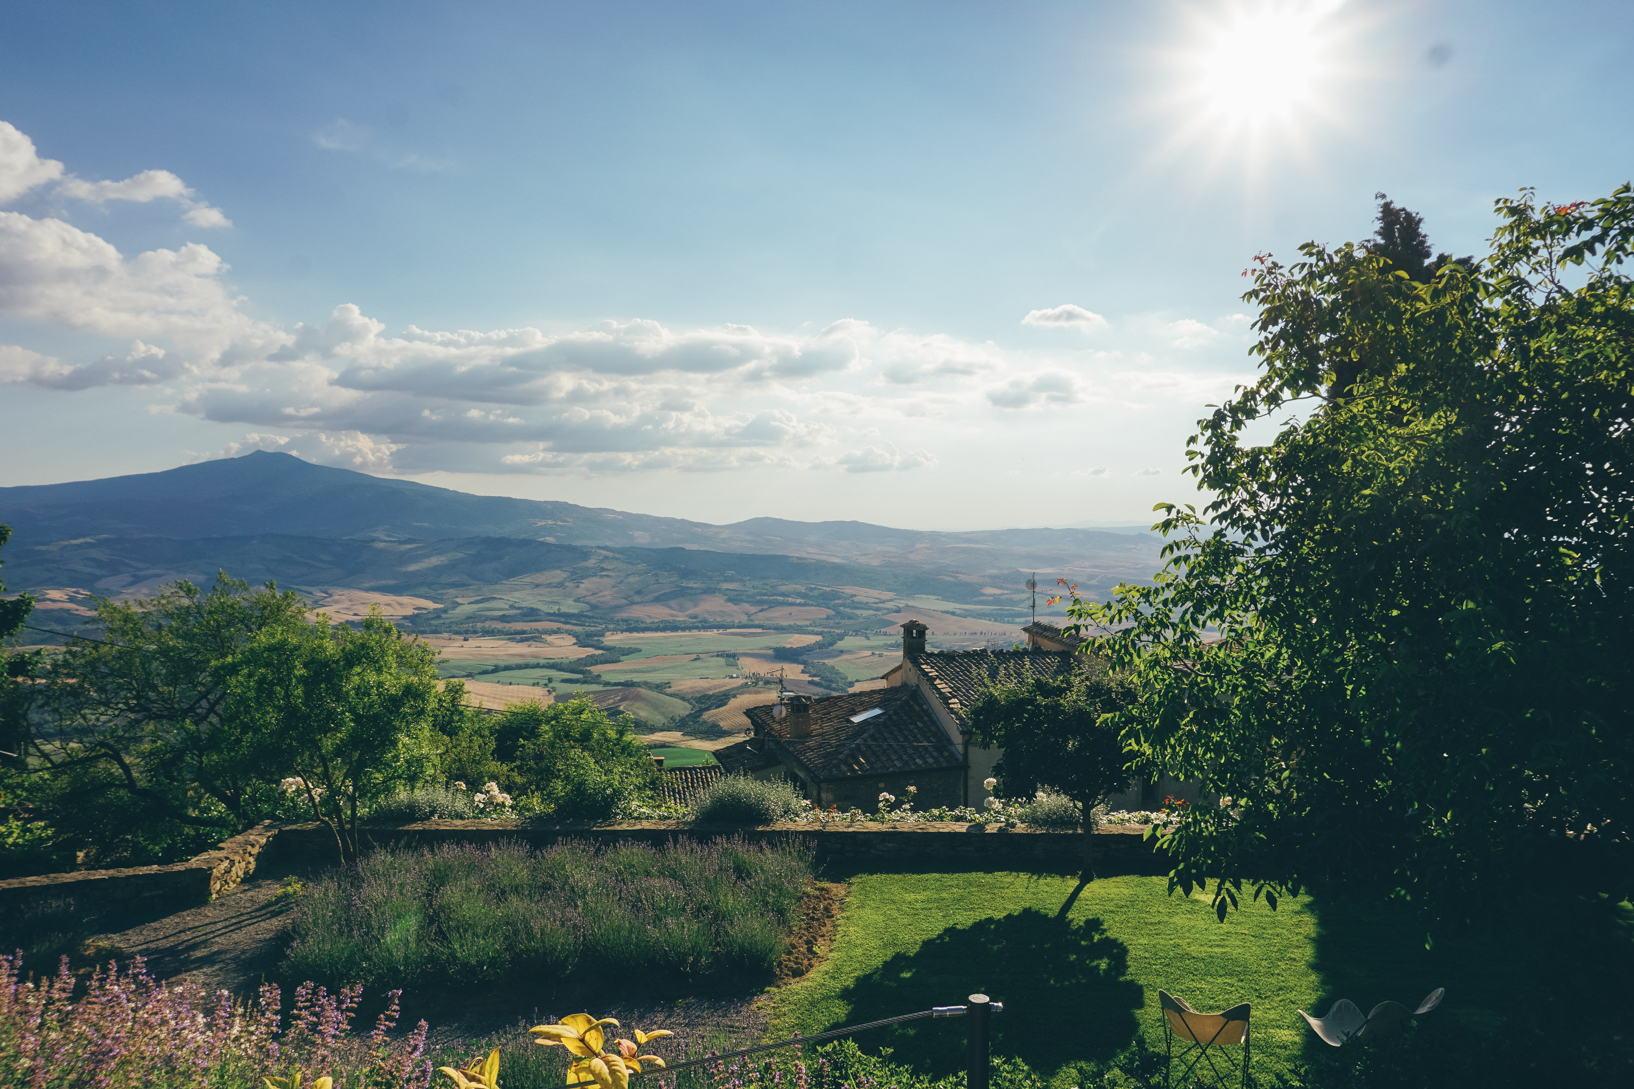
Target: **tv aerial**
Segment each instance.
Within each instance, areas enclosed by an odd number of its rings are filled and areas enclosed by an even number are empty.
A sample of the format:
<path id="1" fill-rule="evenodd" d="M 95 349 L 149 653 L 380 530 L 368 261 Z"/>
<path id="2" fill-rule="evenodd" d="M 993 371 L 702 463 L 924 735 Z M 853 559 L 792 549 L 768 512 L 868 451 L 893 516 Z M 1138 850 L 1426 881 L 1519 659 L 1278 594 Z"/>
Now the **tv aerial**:
<path id="1" fill-rule="evenodd" d="M 1032 623 L 1036 624 L 1036 591 L 1037 587 L 1036 572 L 1034 572 L 1033 576 L 1025 581 L 1025 586 L 1029 590 L 1031 597 L 1031 615 Z"/>

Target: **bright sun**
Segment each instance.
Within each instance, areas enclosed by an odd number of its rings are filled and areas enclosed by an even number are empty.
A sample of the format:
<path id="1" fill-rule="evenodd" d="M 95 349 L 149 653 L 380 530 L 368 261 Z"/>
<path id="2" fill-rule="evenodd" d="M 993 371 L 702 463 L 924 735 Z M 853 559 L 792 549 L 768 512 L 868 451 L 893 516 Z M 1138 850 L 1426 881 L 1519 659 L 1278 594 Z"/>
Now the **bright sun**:
<path id="1" fill-rule="evenodd" d="M 1280 4 L 1239 11 L 1214 25 L 1198 58 L 1196 87 L 1210 114 L 1223 121 L 1252 126 L 1283 117 L 1312 100 L 1325 67 L 1325 43 L 1320 24 L 1324 4 Z"/>

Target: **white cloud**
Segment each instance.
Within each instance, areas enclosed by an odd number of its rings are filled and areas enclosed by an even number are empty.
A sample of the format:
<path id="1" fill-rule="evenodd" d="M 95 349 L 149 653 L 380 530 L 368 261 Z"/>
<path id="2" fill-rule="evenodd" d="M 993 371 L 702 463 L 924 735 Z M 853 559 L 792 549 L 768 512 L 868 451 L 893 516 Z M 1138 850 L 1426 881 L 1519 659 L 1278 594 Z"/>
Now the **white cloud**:
<path id="1" fill-rule="evenodd" d="M 449 161 L 424 156 L 414 152 L 394 152 L 382 148 L 369 128 L 343 118 L 339 118 L 312 134 L 312 143 L 325 150 L 362 154 L 381 162 L 393 169 L 402 169 L 426 172 L 437 172 L 449 170 L 452 165 Z"/>
<path id="2" fill-rule="evenodd" d="M 972 450 L 1025 445 L 1056 422 L 1016 411 L 1082 404 L 1142 414 L 1167 405 L 1218 400 L 1238 377 L 1165 363 L 1173 337 L 1219 335 L 1201 323 L 1138 315 L 1120 324 L 1114 349 L 1015 348 L 943 334 L 880 328 L 853 317 L 786 333 L 737 324 L 681 328 L 638 317 L 567 330 L 389 328 L 354 304 L 343 302 L 320 320 L 284 328 L 251 319 L 224 281 L 228 267 L 215 252 L 199 243 L 126 256 L 104 239 L 62 220 L 0 211 L 0 317 L 51 324 L 80 336 L 81 352 L 72 336 L 0 347 L 0 381 L 63 391 L 145 385 L 148 412 L 185 414 L 249 432 L 233 449 L 285 449 L 315 461 L 385 472 L 562 473 L 697 472 L 804 467 L 853 473 L 899 472 L 936 465 L 935 456 L 968 458 Z M 206 223 L 213 214 L 174 173 L 154 169 L 120 181 L 84 181 L 39 158 L 23 134 L 0 129 L 0 173 L 13 188 L 61 183 L 61 195 L 92 201 L 192 201 L 186 215 Z M 1028 324 L 1100 328 L 1106 321 L 1078 306 L 1029 313 Z M 320 135 L 334 151 L 371 147 L 367 130 L 336 127 Z"/>
<path id="3" fill-rule="evenodd" d="M 32 140 L 8 122 L 0 121 L 0 204 L 9 202 L 36 187 L 58 179 L 64 173 L 64 165 L 59 161 L 39 158 Z"/>
<path id="4" fill-rule="evenodd" d="M 1143 468 L 1136 471 L 1134 475 L 1142 477 L 1147 477 L 1161 475 L 1161 470 L 1157 468 Z"/>
<path id="5" fill-rule="evenodd" d="M 1110 475 L 1107 467 L 1103 466 L 1093 466 L 1082 471 L 1083 475 L 1098 478 L 1103 478 Z"/>
<path id="6" fill-rule="evenodd" d="M 309 432 L 291 436 L 255 433 L 247 434 L 242 442 L 229 443 L 216 457 L 234 457 L 256 450 L 283 451 L 314 463 L 354 469 L 374 473 L 393 473 L 392 454 L 401 447 L 395 444 L 380 442 L 367 435 L 354 431 L 337 433 Z M 207 456 L 196 460 L 208 460 Z"/>
<path id="7" fill-rule="evenodd" d="M 902 452 L 889 442 L 847 452 L 835 458 L 821 459 L 812 463 L 814 469 L 842 469 L 849 473 L 903 471 L 935 465 L 935 459 L 924 449 Z"/>
<path id="8" fill-rule="evenodd" d="M 1194 319 L 1182 319 L 1168 324 L 1167 329 L 1173 336 L 1172 345 L 1184 349 L 1197 347 L 1210 343 L 1221 334 L 1209 325 Z"/>
<path id="9" fill-rule="evenodd" d="M 1031 310 L 1022 320 L 1023 324 L 1038 326 L 1068 326 L 1088 330 L 1108 327 L 1109 323 L 1103 316 L 1073 304 L 1064 304 L 1053 308 Z"/>
<path id="10" fill-rule="evenodd" d="M 1019 409 L 1039 406 L 1045 404 L 1070 404 L 1082 400 L 1077 383 L 1069 374 L 1052 372 L 1030 378 L 1014 378 L 1005 385 L 987 391 L 986 396 L 989 402 L 997 407 L 1005 409 Z"/>
<path id="11" fill-rule="evenodd" d="M 255 322 L 240 312 L 238 299 L 228 294 L 220 279 L 227 266 L 209 248 L 193 242 L 176 250 L 155 249 L 126 260 L 109 242 L 55 218 L 35 219 L 19 213 L 0 212 L 0 314 L 113 337 L 174 338 L 181 352 L 174 354 L 158 378 L 170 377 L 234 354 L 263 354 L 287 338 L 263 323 Z M 75 380 L 75 388 L 101 384 L 92 370 Z"/>
<path id="12" fill-rule="evenodd" d="M 185 208 L 184 220 L 193 226 L 213 228 L 232 227 L 231 222 L 220 209 L 195 199 L 195 192 L 176 175 L 166 170 L 147 170 L 121 181 L 103 181 L 89 182 L 69 174 L 58 187 L 58 193 L 70 198 L 98 204 L 110 201 L 145 203 L 158 199 L 175 200 Z"/>

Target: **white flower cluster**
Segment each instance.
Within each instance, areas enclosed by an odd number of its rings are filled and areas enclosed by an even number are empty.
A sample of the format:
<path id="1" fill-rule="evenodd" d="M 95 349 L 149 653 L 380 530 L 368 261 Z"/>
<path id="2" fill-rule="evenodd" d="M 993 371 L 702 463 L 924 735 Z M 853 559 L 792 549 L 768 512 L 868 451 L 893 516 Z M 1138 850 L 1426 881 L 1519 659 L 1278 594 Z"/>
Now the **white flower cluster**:
<path id="1" fill-rule="evenodd" d="M 508 809 L 512 803 L 512 797 L 507 793 L 502 793 L 495 782 L 490 782 L 484 785 L 483 790 L 475 795 L 473 800 L 479 810 L 486 810 L 490 808 L 499 808 Z"/>
<path id="2" fill-rule="evenodd" d="M 308 785 L 302 777 L 289 777 L 280 780 L 280 789 L 285 793 L 293 793 L 297 791 L 304 791 L 308 789 Z M 324 788 L 319 786 L 311 788 L 313 794 L 320 795 L 324 792 Z"/>

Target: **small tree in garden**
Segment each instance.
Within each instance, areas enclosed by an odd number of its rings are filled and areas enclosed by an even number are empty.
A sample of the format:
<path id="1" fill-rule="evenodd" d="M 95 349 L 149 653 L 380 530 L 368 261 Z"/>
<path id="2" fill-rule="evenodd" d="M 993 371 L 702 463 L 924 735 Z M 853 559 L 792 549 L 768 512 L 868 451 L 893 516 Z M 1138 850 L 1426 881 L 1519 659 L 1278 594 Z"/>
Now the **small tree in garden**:
<path id="1" fill-rule="evenodd" d="M 26 761 L 28 685 L 22 681 L 36 669 L 39 653 L 26 654 L 0 650 L 0 767 L 25 768 Z M 14 598 L 0 600 L 0 640 L 8 639 L 20 630 L 33 608 L 33 598 L 26 593 Z M 12 533 L 10 525 L 0 525 L 0 548 L 4 547 Z M 0 593 L 4 593 L 4 586 L 0 583 Z"/>
<path id="2" fill-rule="evenodd" d="M 235 713 L 256 741 L 261 764 L 288 769 L 287 784 L 307 800 L 316 817 L 331 828 L 344 861 L 357 860 L 359 810 L 405 786 L 425 782 L 435 767 L 435 744 L 430 720 L 437 705 L 435 650 L 406 636 L 377 613 L 363 620 L 359 630 L 321 622 L 299 629 L 274 630 L 257 638 L 241 655 L 233 692 Z"/>
<path id="3" fill-rule="evenodd" d="M 1030 795 L 1047 787 L 1074 800 L 1085 818 L 1086 838 L 1089 831 L 1088 814 L 1129 780 L 1128 758 L 1110 715 L 1129 706 L 1134 696 L 1126 682 L 1098 671 L 1080 670 L 1059 677 L 1036 677 L 1019 684 L 1005 683 L 1002 678 L 984 691 L 968 712 L 973 735 L 982 745 L 1002 748 L 1003 754 L 995 769 L 1010 795 Z M 1089 872 L 1087 837 L 1085 873 Z"/>
<path id="4" fill-rule="evenodd" d="M 526 713 L 539 719 L 533 734 L 519 745 L 516 767 L 519 789 L 528 790 L 543 812 L 560 819 L 608 819 L 631 802 L 652 799 L 661 775 L 646 748 L 633 733 L 629 715 L 613 720 L 587 697 L 580 698 L 546 706 L 536 704 Z M 512 707 L 508 713 L 524 710 Z"/>
<path id="5" fill-rule="evenodd" d="M 211 834 L 265 818 L 276 805 L 276 770 L 260 763 L 263 749 L 246 718 L 235 714 L 230 695 L 244 648 L 272 631 L 299 631 L 306 626 L 306 601 L 270 583 L 258 589 L 222 574 L 207 592 L 185 581 L 165 588 L 156 597 L 96 602 L 96 620 L 103 630 L 100 639 L 74 639 L 39 670 L 35 711 L 43 727 L 28 735 L 29 774 L 76 788 L 107 797 L 127 822 L 195 827 Z M 62 815 L 70 823 L 85 818 L 66 803 Z"/>

